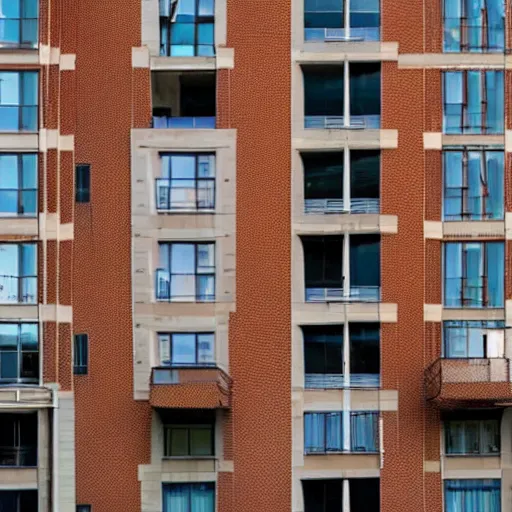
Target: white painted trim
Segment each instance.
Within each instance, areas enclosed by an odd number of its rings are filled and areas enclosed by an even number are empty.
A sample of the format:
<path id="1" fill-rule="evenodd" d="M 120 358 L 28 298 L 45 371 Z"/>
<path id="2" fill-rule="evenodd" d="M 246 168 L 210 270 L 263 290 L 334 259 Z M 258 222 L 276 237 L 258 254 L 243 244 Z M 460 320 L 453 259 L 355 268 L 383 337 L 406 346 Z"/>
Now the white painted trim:
<path id="1" fill-rule="evenodd" d="M 61 54 L 60 57 L 60 70 L 63 71 L 74 71 L 76 68 L 76 54 Z"/>

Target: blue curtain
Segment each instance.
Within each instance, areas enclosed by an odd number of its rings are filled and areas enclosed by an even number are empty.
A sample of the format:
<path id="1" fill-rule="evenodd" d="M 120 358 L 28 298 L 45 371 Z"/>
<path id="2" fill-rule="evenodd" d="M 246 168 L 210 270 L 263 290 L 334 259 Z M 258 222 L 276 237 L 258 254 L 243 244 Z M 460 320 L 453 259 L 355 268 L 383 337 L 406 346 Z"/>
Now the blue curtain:
<path id="1" fill-rule="evenodd" d="M 445 512 L 501 512 L 500 480 L 445 480 Z"/>
<path id="2" fill-rule="evenodd" d="M 486 244 L 488 288 L 488 307 L 504 307 L 504 244 L 501 242 L 490 242 Z"/>
<path id="3" fill-rule="evenodd" d="M 194 484 L 191 489 L 191 493 L 190 502 L 191 503 L 190 512 L 214 512 L 215 506 L 215 500 L 213 484 Z"/>
<path id="4" fill-rule="evenodd" d="M 504 218 L 504 152 L 500 151 L 487 151 L 485 155 L 487 167 L 487 183 L 488 195 L 486 203 L 486 212 L 489 219 L 494 220 L 499 220 Z"/>
<path id="5" fill-rule="evenodd" d="M 335 412 L 331 413 L 325 413 L 326 433 L 326 447 L 327 451 L 336 451 L 338 452 L 343 450 L 342 425 L 342 412 Z"/>
<path id="6" fill-rule="evenodd" d="M 444 289 L 444 302 L 445 306 L 456 307 L 461 305 L 462 283 L 462 243 L 447 243 L 445 246 L 444 273 L 444 280 L 445 284 Z"/>
<path id="7" fill-rule="evenodd" d="M 163 489 L 163 512 L 214 512 L 215 508 L 215 488 L 213 483 L 195 483 L 191 484 L 164 484 Z"/>
<path id="8" fill-rule="evenodd" d="M 189 485 L 185 484 L 182 485 L 178 484 L 171 484 L 164 487 L 164 508 L 163 512 L 189 512 Z"/>
<path id="9" fill-rule="evenodd" d="M 325 451 L 325 427 L 324 414 L 320 413 L 306 413 L 304 416 L 304 429 L 305 451 L 307 453 L 321 453 Z"/>
<path id="10" fill-rule="evenodd" d="M 351 436 L 351 451 L 356 452 L 378 452 L 378 413 L 368 412 L 358 412 L 350 412 Z"/>
<path id="11" fill-rule="evenodd" d="M 504 133 L 504 80 L 502 71 L 485 71 L 485 82 L 487 97 L 487 120 L 486 118 L 487 133 L 494 134 L 500 134 Z"/>

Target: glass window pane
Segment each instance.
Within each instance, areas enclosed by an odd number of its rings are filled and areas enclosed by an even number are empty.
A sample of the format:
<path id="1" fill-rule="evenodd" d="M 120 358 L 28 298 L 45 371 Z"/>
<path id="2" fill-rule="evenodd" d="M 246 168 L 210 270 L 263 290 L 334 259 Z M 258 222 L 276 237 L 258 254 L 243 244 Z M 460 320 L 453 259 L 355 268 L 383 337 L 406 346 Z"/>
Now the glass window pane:
<path id="1" fill-rule="evenodd" d="M 211 301 L 215 300 L 215 281 L 213 276 L 200 275 L 197 278 L 198 287 L 197 292 L 197 300 L 202 301 Z"/>
<path id="2" fill-rule="evenodd" d="M 196 172 L 196 159 L 194 156 L 186 155 L 173 155 L 171 158 L 171 178 L 176 179 L 187 179 L 194 180 Z"/>
<path id="3" fill-rule="evenodd" d="M 200 155 L 197 157 L 198 161 L 198 177 L 203 178 L 209 178 L 209 177 L 213 178 L 215 175 L 215 155 Z"/>
<path id="4" fill-rule="evenodd" d="M 499 421 L 495 420 L 491 420 L 487 421 L 481 421 L 481 453 L 500 453 L 500 425 Z"/>
<path id="5" fill-rule="evenodd" d="M 37 189 L 37 154 L 23 154 L 22 157 L 23 172 L 22 175 L 22 188 L 27 189 Z"/>
<path id="6" fill-rule="evenodd" d="M 189 456 L 188 439 L 188 429 L 185 428 L 181 429 L 176 428 L 172 428 L 171 435 L 171 439 L 170 456 Z"/>
<path id="7" fill-rule="evenodd" d="M 213 433 L 211 428 L 190 428 L 190 456 L 208 456 L 213 455 Z"/>
<path id="8" fill-rule="evenodd" d="M 192 23 L 177 23 L 172 26 L 171 33 L 171 45 L 176 46 L 194 45 L 195 41 L 195 25 Z"/>
<path id="9" fill-rule="evenodd" d="M 12 154 L 5 155 L 0 155 L 0 189 L 18 189 L 19 185 L 18 174 L 18 155 Z"/>
<path id="10" fill-rule="evenodd" d="M 37 244 L 23 244 L 21 252 L 22 256 L 22 263 L 21 276 L 37 276 Z"/>
<path id="11" fill-rule="evenodd" d="M 350 284 L 351 288 L 364 287 L 380 287 L 380 235 L 360 235 L 360 236 L 350 236 Z"/>
<path id="12" fill-rule="evenodd" d="M 305 452 L 308 453 L 320 453 L 325 451 L 325 421 L 324 414 L 320 413 L 304 413 L 304 434 Z"/>
<path id="13" fill-rule="evenodd" d="M 350 370 L 351 374 L 374 375 L 380 373 L 380 328 L 379 324 L 367 323 L 355 323 L 350 325 Z"/>
<path id="14" fill-rule="evenodd" d="M 489 242 L 485 244 L 486 256 L 486 263 L 488 307 L 503 307 L 504 303 L 504 273 L 505 269 L 504 260 L 504 244 L 500 242 Z"/>
<path id="15" fill-rule="evenodd" d="M 450 421 L 445 423 L 445 427 L 446 449 L 448 454 L 460 454 L 464 453 L 464 433 L 463 422 L 457 421 Z"/>
<path id="16" fill-rule="evenodd" d="M 30 71 L 31 72 L 23 72 L 22 74 L 23 82 L 22 101 L 24 105 L 30 106 L 34 106 L 38 105 L 38 73 Z"/>
<path id="17" fill-rule="evenodd" d="M 197 256 L 198 260 L 197 265 L 197 273 L 210 273 L 214 272 L 215 268 L 215 248 L 214 244 L 198 244 L 197 249 Z"/>
<path id="18" fill-rule="evenodd" d="M 195 275 L 171 275 L 171 301 L 182 302 L 192 302 L 196 300 L 196 279 Z"/>
<path id="19" fill-rule="evenodd" d="M 445 327 L 444 334 L 445 357 L 450 358 L 463 358 L 468 357 L 467 346 L 467 329 L 460 327 Z"/>
<path id="20" fill-rule="evenodd" d="M 16 352 L 7 352 L 3 351 L 5 352 L 0 352 L 0 379 L 18 379 L 18 365 L 19 363 L 18 358 L 19 354 Z"/>
<path id="21" fill-rule="evenodd" d="M 342 413 L 326 413 L 325 417 L 326 427 L 326 451 L 342 451 L 343 447 L 342 426 Z"/>
<path id="22" fill-rule="evenodd" d="M 0 323 L 0 351 L 13 350 L 18 350 L 18 342 L 19 328 L 18 324 L 12 324 Z"/>
<path id="23" fill-rule="evenodd" d="M 16 72 L 0 72 L 0 105 L 20 105 L 20 86 L 22 73 Z M 6 110 L 2 110 L 2 114 L 4 114 Z"/>
<path id="24" fill-rule="evenodd" d="M 172 244 L 171 249 L 171 274 L 195 274 L 195 244 Z"/>
<path id="25" fill-rule="evenodd" d="M 198 352 L 198 363 L 211 363 L 215 361 L 214 352 L 214 334 L 197 334 Z"/>
<path id="26" fill-rule="evenodd" d="M 214 24 L 198 24 L 197 27 L 197 38 L 198 44 L 203 45 L 213 45 L 214 41 Z"/>
<path id="27" fill-rule="evenodd" d="M 199 16 L 213 16 L 214 14 L 214 0 L 199 0 L 199 10 L 198 12 Z"/>
<path id="28" fill-rule="evenodd" d="M 485 156 L 487 175 L 487 182 L 486 182 L 488 193 L 486 205 L 486 213 L 488 218 L 492 220 L 498 220 L 503 219 L 504 213 L 504 153 L 501 151 L 485 151 Z"/>
<path id="29" fill-rule="evenodd" d="M 195 334 L 172 334 L 172 364 L 196 364 L 196 338 Z"/>
<path id="30" fill-rule="evenodd" d="M 21 370 L 20 377 L 26 379 L 37 379 L 39 374 L 39 356 L 38 352 L 24 352 L 21 356 Z"/>

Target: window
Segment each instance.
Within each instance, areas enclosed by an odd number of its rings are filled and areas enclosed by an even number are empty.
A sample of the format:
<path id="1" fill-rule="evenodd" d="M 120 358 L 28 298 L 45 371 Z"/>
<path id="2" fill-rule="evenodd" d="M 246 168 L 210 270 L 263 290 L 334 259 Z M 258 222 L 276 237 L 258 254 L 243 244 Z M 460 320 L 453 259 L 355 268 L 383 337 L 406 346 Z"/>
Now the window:
<path id="1" fill-rule="evenodd" d="M 0 511 L 17 512 L 36 512 L 38 509 L 38 490 L 0 490 Z"/>
<path id="2" fill-rule="evenodd" d="M 452 420 L 444 422 L 445 431 L 446 453 L 450 455 L 491 455 L 500 453 L 500 422 L 497 418 L 487 420 Z"/>
<path id="3" fill-rule="evenodd" d="M 157 300 L 164 300 L 180 302 L 206 302 L 215 300 L 215 243 L 161 243 L 159 247 L 160 251 L 160 262 L 161 268 L 157 272 Z"/>
<path id="4" fill-rule="evenodd" d="M 214 363 L 214 333 L 162 333 L 158 335 L 159 340 L 160 360 L 161 365 L 206 365 Z"/>
<path id="5" fill-rule="evenodd" d="M 322 129 L 334 128 L 341 129 L 359 128 L 376 129 L 380 128 L 380 114 L 381 110 L 380 99 L 380 63 L 368 63 L 347 62 L 340 66 L 316 65 L 306 65 L 302 67 L 304 78 L 304 99 L 305 128 Z"/>
<path id="6" fill-rule="evenodd" d="M 305 263 L 305 274 L 306 302 L 344 301 L 371 302 L 380 301 L 380 235 L 346 235 L 344 236 L 308 236 L 302 237 Z M 343 260 L 343 254 L 349 254 L 349 265 L 344 267 Z"/>
<path id="7" fill-rule="evenodd" d="M 379 512 L 380 508 L 380 483 L 378 478 L 356 478 L 352 479 L 326 479 L 304 480 L 302 482 L 304 501 L 304 512 Z M 349 494 L 347 502 L 349 508 L 345 508 L 343 496 Z"/>
<path id="8" fill-rule="evenodd" d="M 0 323 L 0 383 L 39 383 L 39 356 L 38 333 L 38 324 L 26 323 Z"/>
<path id="9" fill-rule="evenodd" d="M 162 155 L 162 178 L 156 179 L 157 189 L 157 211 L 189 211 L 214 210 L 215 206 L 215 156 L 210 154 L 192 154 L 177 153 Z"/>
<path id="10" fill-rule="evenodd" d="M 76 167 L 76 202 L 82 203 L 86 203 L 90 201 L 90 164 L 78 164 Z"/>
<path id="11" fill-rule="evenodd" d="M 37 412 L 11 414 L 9 413 L 0 413 L 0 466 L 27 467 L 33 467 L 37 466 L 37 442 L 38 420 Z"/>
<path id="12" fill-rule="evenodd" d="M 304 423 L 305 453 L 358 452 L 378 452 L 378 412 L 353 411 L 349 412 L 304 413 Z M 346 426 L 344 420 L 348 421 Z"/>
<path id="13" fill-rule="evenodd" d="M 2 274 L 0 274 L 0 303 L 26 303 L 35 304 L 37 301 L 37 245 L 33 243 L 21 244 L 16 244 L 0 244 L 0 267 Z"/>
<path id="14" fill-rule="evenodd" d="M 160 32 L 161 36 L 160 55 L 167 56 L 187 57 L 194 56 L 210 57 L 215 55 L 214 22 L 214 0 L 160 0 Z"/>
<path id="15" fill-rule="evenodd" d="M 503 52 L 505 48 L 505 4 L 504 0 L 444 0 L 444 52 Z"/>
<path id="16" fill-rule="evenodd" d="M 203 425 L 198 424 L 196 425 L 168 425 L 164 427 L 165 434 L 164 453 L 166 457 L 205 457 L 214 455 L 214 424 L 208 424 Z"/>
<path id="17" fill-rule="evenodd" d="M 212 481 L 207 483 L 191 483 L 181 484 L 169 483 L 163 484 L 163 512 L 173 512 L 177 511 L 192 512 L 215 512 L 215 485 Z"/>
<path id="18" fill-rule="evenodd" d="M 84 375 L 88 373 L 88 334 L 76 334 L 74 337 L 74 375 Z"/>
<path id="19" fill-rule="evenodd" d="M 0 155 L 0 215 L 9 216 L 35 216 L 37 211 L 37 154 L 26 153 L 10 154 L 4 153 Z"/>
<path id="20" fill-rule="evenodd" d="M 77 505 L 76 508 L 76 512 L 91 512 L 92 508 L 91 505 Z"/>
<path id="21" fill-rule="evenodd" d="M 444 107 L 443 134 L 504 134 L 504 84 L 502 71 L 459 71 L 457 72 L 444 72 Z"/>
<path id="22" fill-rule="evenodd" d="M 347 0 L 305 0 L 304 9 L 305 30 L 304 35 L 305 41 L 380 41 L 380 11 L 379 0 L 350 0 L 350 9 Z"/>
<path id="23" fill-rule="evenodd" d="M 29 48 L 36 48 L 38 44 L 38 0 L 0 0 L 0 47 Z"/>
<path id="24" fill-rule="evenodd" d="M 501 481 L 497 479 L 495 480 L 445 480 L 444 484 L 445 488 L 445 512 L 470 512 L 474 511 L 497 512 L 501 511 Z"/>
<path id="25" fill-rule="evenodd" d="M 304 168 L 304 181 L 305 213 L 317 214 L 338 213 L 379 213 L 380 151 L 356 151 L 346 150 L 346 152 L 312 153 L 303 153 L 302 157 Z"/>
<path id="26" fill-rule="evenodd" d="M 465 242 L 463 243 L 446 243 L 444 254 L 444 305 L 448 307 L 463 307 L 474 308 L 483 307 L 494 308 L 503 307 L 504 303 L 504 244 L 500 242 Z"/>
<path id="27" fill-rule="evenodd" d="M 493 150 L 471 150 L 464 148 L 455 150 L 447 150 L 443 152 L 444 166 L 444 213 L 443 217 L 445 221 L 482 220 L 500 220 L 504 218 L 504 152 Z"/>
<path id="28" fill-rule="evenodd" d="M 304 341 L 305 387 L 325 389 L 330 388 L 357 387 L 380 387 L 380 328 L 378 323 L 348 323 L 343 325 L 323 326 L 303 326 Z M 344 339 L 348 339 L 350 355 L 345 352 Z"/>
<path id="29" fill-rule="evenodd" d="M 449 358 L 500 358 L 504 357 L 504 343 L 505 323 L 502 321 L 444 321 L 444 357 Z"/>
<path id="30" fill-rule="evenodd" d="M 38 128 L 38 113 L 37 109 L 38 101 L 38 73 L 35 71 L 0 71 L 0 131 L 18 132 L 21 131 L 36 131 Z"/>

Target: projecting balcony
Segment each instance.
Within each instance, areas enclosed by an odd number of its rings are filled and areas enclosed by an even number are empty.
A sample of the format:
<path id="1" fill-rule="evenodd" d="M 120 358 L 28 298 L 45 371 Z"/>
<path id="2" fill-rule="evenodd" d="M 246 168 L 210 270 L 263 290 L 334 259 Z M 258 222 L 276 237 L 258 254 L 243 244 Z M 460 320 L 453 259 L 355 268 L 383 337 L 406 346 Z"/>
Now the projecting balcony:
<path id="1" fill-rule="evenodd" d="M 345 203 L 342 199 L 305 199 L 305 214 L 341 214 L 345 213 L 360 214 L 377 214 L 380 210 L 380 203 L 379 199 L 369 198 L 355 198 Z"/>
<path id="2" fill-rule="evenodd" d="M 216 97 L 215 72 L 182 72 L 154 71 L 152 76 L 153 124 L 153 128 L 160 129 L 214 129 L 216 125 Z"/>
<path id="3" fill-rule="evenodd" d="M 231 404 L 231 378 L 221 369 L 214 365 L 173 365 L 173 366 L 153 368 L 151 377 L 150 396 L 150 402 L 153 407 L 158 408 L 199 409 L 208 409 L 229 408 Z"/>
<path id="4" fill-rule="evenodd" d="M 305 129 L 350 129 L 354 130 L 363 129 L 380 129 L 380 115 L 354 115 L 346 119 L 342 116 L 331 116 L 314 115 L 310 116 L 305 116 Z"/>
<path id="5" fill-rule="evenodd" d="M 488 406 L 512 401 L 512 384 L 510 378 L 510 361 L 506 358 L 475 358 L 455 359 L 441 358 L 432 363 L 425 371 L 425 388 L 426 398 L 440 408 L 462 408 Z"/>

